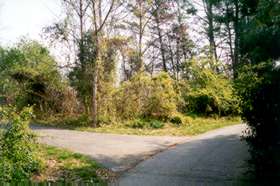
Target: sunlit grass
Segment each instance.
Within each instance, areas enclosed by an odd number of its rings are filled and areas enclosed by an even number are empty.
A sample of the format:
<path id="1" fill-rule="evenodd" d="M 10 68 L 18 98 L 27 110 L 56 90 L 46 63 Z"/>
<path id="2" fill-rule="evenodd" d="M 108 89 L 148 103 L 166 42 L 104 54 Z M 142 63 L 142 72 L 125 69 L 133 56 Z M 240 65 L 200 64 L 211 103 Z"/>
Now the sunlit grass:
<path id="1" fill-rule="evenodd" d="M 167 136 L 165 135 L 172 136 L 183 136 L 196 135 L 215 129 L 223 127 L 242 123 L 240 117 L 236 117 L 220 118 L 216 119 L 212 118 L 197 117 L 195 118 L 191 118 L 188 124 L 182 124 L 182 125 L 178 127 L 173 124 L 169 123 L 166 123 L 164 128 L 160 129 L 150 129 L 152 128 L 137 129 L 131 128 L 125 124 L 119 124 L 105 125 L 98 128 L 82 127 L 77 127 L 76 130 L 85 131 L 89 131 L 103 133 L 108 133 L 123 134 L 134 135 Z"/>
<path id="2" fill-rule="evenodd" d="M 97 175 L 98 170 L 103 168 L 89 157 L 81 154 L 71 152 L 65 149 L 60 149 L 44 145 L 40 145 L 40 156 L 42 160 L 43 167 L 39 174 L 33 176 L 32 180 L 38 182 L 44 182 L 49 181 L 62 182 L 73 183 L 77 182 L 84 183 L 98 183 L 103 185 L 106 183 L 99 177 L 102 175 Z"/>
<path id="3" fill-rule="evenodd" d="M 32 176 L 31 182 L 44 183 L 48 182 L 63 183 L 67 183 L 71 184 L 72 183 L 91 184 L 106 185 L 106 180 L 108 176 L 104 175 L 110 172 L 106 169 L 105 169 L 99 164 L 95 161 L 89 157 L 78 153 L 74 153 L 68 150 L 49 146 L 45 145 L 38 145 L 38 151 L 39 149 L 38 155 L 41 161 L 41 167 L 40 171 Z M 0 136 L 5 131 L 0 128 Z"/>

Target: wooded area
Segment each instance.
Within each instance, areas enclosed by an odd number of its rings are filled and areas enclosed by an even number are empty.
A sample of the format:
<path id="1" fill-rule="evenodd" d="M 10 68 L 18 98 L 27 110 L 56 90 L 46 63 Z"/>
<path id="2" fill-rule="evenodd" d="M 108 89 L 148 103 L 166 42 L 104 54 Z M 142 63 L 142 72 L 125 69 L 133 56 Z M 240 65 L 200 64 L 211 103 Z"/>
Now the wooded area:
<path id="1" fill-rule="evenodd" d="M 43 31 L 48 47 L 32 40 L 23 39 L 13 46 L 0 48 L 0 104 L 5 105 L 13 105 L 18 110 L 32 106 L 37 121 L 41 120 L 93 128 L 126 122 L 130 128 L 162 128 L 168 122 L 178 126 L 188 124 L 190 116 L 218 118 L 241 116 L 248 123 L 252 130 L 248 138 L 252 146 L 267 150 L 270 144 L 276 145 L 279 141 L 279 91 L 280 25 L 280 5 L 278 0 L 121 0 L 61 0 L 65 17 L 53 25 L 47 25 Z M 48 50 L 52 47 L 65 52 L 58 57 L 53 57 Z"/>

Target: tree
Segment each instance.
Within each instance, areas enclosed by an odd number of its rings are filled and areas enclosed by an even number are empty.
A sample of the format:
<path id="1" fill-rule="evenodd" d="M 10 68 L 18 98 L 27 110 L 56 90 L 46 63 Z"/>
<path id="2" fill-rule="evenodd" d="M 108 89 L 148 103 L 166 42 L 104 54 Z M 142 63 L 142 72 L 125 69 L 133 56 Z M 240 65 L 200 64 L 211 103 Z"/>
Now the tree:
<path id="1" fill-rule="evenodd" d="M 234 93 L 232 82 L 225 76 L 214 71 L 209 64 L 212 59 L 200 59 L 199 63 L 198 61 L 192 60 L 191 65 L 187 64 L 189 68 L 193 69 L 187 74 L 188 76 L 184 83 L 185 85 L 182 93 L 186 104 L 186 108 L 185 108 L 187 112 L 193 112 L 198 114 L 209 115 L 227 116 L 230 115 L 239 115 L 239 102 L 238 98 Z"/>
<path id="2" fill-rule="evenodd" d="M 101 63 L 102 59 L 101 60 L 102 54 L 102 45 L 101 41 L 104 36 L 103 35 L 104 27 L 107 22 L 109 17 L 112 13 L 113 12 L 116 5 L 116 0 L 112 0 L 108 2 L 104 3 L 104 1 L 100 0 L 90 0 L 91 4 L 92 18 L 92 27 L 93 25 L 92 35 L 95 46 L 95 60 L 92 61 L 93 78 L 92 87 L 92 109 L 93 127 L 96 127 L 97 123 L 97 115 L 98 109 L 97 96 L 98 86 L 97 88 L 98 81 L 98 77 L 99 63 Z M 109 5 L 107 12 L 103 12 L 104 8 L 105 5 Z"/>
<path id="3" fill-rule="evenodd" d="M 167 8 L 170 7 L 171 3 L 169 0 L 156 0 L 152 2 L 152 7 L 150 11 L 152 11 L 150 13 L 152 17 L 152 21 L 153 21 L 151 26 L 151 31 L 156 30 L 156 33 L 154 33 L 156 36 L 156 40 L 158 40 L 158 45 L 160 46 L 155 46 L 159 48 L 161 56 L 162 66 L 163 71 L 168 72 L 167 62 L 166 55 L 166 43 L 164 43 L 164 31 L 162 27 L 167 26 L 166 22 L 170 21 L 170 18 L 171 20 L 173 16 L 172 14 L 174 13 Z M 155 45 L 157 44 L 152 43 Z"/>
<path id="4" fill-rule="evenodd" d="M 179 75 L 181 71 L 181 67 L 184 62 L 192 57 L 194 53 L 193 51 L 194 45 L 193 41 L 189 38 L 188 31 L 188 26 L 186 22 L 187 16 L 192 13 L 191 7 L 185 2 L 169 0 L 158 0 L 156 1 L 152 1 L 150 12 L 151 16 L 151 21 L 149 25 L 149 30 L 151 34 L 151 38 L 149 42 L 150 47 L 152 47 L 153 51 L 150 51 L 150 56 L 154 59 L 150 62 L 154 65 L 155 70 L 162 70 L 171 74 L 174 79 L 179 79 Z"/>
<path id="5" fill-rule="evenodd" d="M 103 46 L 104 42 L 107 40 L 105 32 L 105 28 L 113 12 L 117 9 L 119 5 L 117 0 L 76 0 L 64 0 L 63 2 L 66 9 L 67 16 L 63 24 L 55 24 L 55 33 L 67 42 L 70 42 L 70 46 L 77 49 L 75 53 L 75 64 L 73 70 L 69 75 L 71 80 L 77 89 L 82 99 L 85 106 L 85 110 L 92 113 L 93 125 L 95 127 L 97 123 L 98 107 L 97 99 L 99 79 L 98 78 L 99 71 L 103 62 L 102 57 L 106 51 Z"/>
<path id="6" fill-rule="evenodd" d="M 272 180 L 279 177 L 279 170 L 280 164 L 278 159 L 279 153 L 280 130 L 279 121 L 279 107 L 280 103 L 279 94 L 279 78 L 279 67 L 276 62 L 280 56 L 279 52 L 280 48 L 280 28 L 279 23 L 280 9 L 280 5 L 279 1 L 273 0 L 260 0 L 258 1 L 245 1 L 240 4 L 240 8 L 241 16 L 239 21 L 241 28 L 239 34 L 239 40 L 240 44 L 239 53 L 240 57 L 239 62 L 239 68 L 237 72 L 237 77 L 235 85 L 241 100 L 242 117 L 248 124 L 250 129 L 246 138 L 250 145 L 251 161 L 255 170 L 256 175 L 263 180 L 268 178 Z"/>
<path id="7" fill-rule="evenodd" d="M 217 48 L 215 38 L 214 18 L 213 9 L 214 2 L 211 0 L 203 0 L 203 1 L 204 10 L 206 15 L 206 20 L 207 26 L 206 31 L 210 46 L 210 55 L 216 62 L 218 59 L 217 52 Z"/>
<path id="8" fill-rule="evenodd" d="M 58 103 L 56 103 L 54 94 L 60 95 L 64 90 L 66 86 L 57 68 L 57 64 L 54 58 L 50 55 L 48 50 L 36 41 L 22 40 L 16 47 L 2 51 L 1 60 L 1 77 L 0 84 L 2 85 L 0 89 L 6 98 L 19 107 L 23 107 L 29 105 L 35 105 L 35 111 L 41 111 L 42 113 L 48 111 L 48 109 L 55 110 Z"/>
<path id="9" fill-rule="evenodd" d="M 139 0 L 134 0 L 132 1 L 128 1 L 126 5 L 131 13 L 132 19 L 129 20 L 131 21 L 127 21 L 128 26 L 132 33 L 132 37 L 134 38 L 137 54 L 137 60 L 136 62 L 138 67 L 137 71 L 143 71 L 144 69 L 144 55 L 148 49 L 146 43 L 144 42 L 144 38 L 146 34 L 148 27 L 149 22 L 150 23 L 151 19 L 151 15 L 149 15 L 149 13 L 151 6 L 151 1 Z"/>
<path id="10" fill-rule="evenodd" d="M 215 5 L 216 9 L 216 12 L 215 19 L 218 24 L 220 24 L 219 36 L 221 37 L 222 41 L 226 41 L 228 48 L 226 49 L 226 53 L 228 53 L 230 57 L 231 67 L 232 65 L 233 76 L 236 78 L 238 66 L 239 66 L 240 56 L 240 51 L 241 35 L 240 35 L 242 31 L 241 14 L 241 7 L 245 8 L 245 3 L 242 3 L 242 1 L 236 0 L 218 0 Z M 224 47 L 226 46 L 221 46 Z"/>

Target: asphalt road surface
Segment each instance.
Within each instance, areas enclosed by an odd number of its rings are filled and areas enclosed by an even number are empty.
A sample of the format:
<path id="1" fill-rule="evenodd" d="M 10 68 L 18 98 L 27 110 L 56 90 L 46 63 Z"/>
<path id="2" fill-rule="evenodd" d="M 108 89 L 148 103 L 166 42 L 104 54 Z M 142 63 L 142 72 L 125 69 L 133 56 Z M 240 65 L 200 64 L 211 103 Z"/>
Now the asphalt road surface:
<path id="1" fill-rule="evenodd" d="M 248 166 L 246 162 L 249 159 L 248 148 L 245 142 L 239 139 L 246 125 L 236 125 L 216 130 L 194 137 L 150 137 L 127 135 L 105 134 L 57 129 L 38 127 L 32 127 L 40 136 L 40 142 L 54 146 L 66 148 L 72 151 L 88 155 L 108 168 L 115 172 L 121 173 L 120 178 L 111 185 L 132 186 L 143 185 L 147 186 L 198 185 L 249 185 L 250 183 L 245 174 L 248 170 Z"/>
<path id="2" fill-rule="evenodd" d="M 177 144 L 183 143 L 189 140 L 189 137 L 160 137 L 125 135 L 108 134 L 104 134 L 89 132 L 84 132 L 69 130 L 58 129 L 41 127 L 34 127 L 33 125 L 32 129 L 40 135 L 39 142 L 53 146 L 65 148 L 75 152 L 83 154 L 88 155 L 103 165 L 107 168 L 117 173 L 125 171 L 136 166 L 140 162 L 149 158 L 154 155 L 171 147 Z"/>
<path id="3" fill-rule="evenodd" d="M 245 128 L 245 125 L 237 125 L 209 132 L 193 138 L 189 141 L 174 148 L 170 149 L 158 154 L 151 158 L 141 163 L 134 168 L 122 175 L 117 184 L 123 186 L 129 185 L 138 186 L 151 186 L 194 185 L 250 185 L 250 180 L 247 179 L 246 174 L 248 169 L 246 160 L 249 158 L 248 149 L 245 142 L 240 140 L 240 136 Z"/>

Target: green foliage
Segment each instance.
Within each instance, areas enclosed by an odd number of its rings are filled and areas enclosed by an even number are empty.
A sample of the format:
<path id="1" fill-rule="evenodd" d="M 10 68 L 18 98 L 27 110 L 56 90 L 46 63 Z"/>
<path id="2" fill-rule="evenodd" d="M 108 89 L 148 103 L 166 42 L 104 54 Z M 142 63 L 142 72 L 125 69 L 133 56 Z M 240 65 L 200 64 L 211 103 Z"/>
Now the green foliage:
<path id="1" fill-rule="evenodd" d="M 173 115 L 170 119 L 170 122 L 178 126 L 182 124 L 183 123 L 183 119 L 178 115 L 174 116 Z"/>
<path id="2" fill-rule="evenodd" d="M 193 119 L 193 118 L 189 116 L 185 116 L 184 115 L 182 124 L 186 126 L 192 123 Z"/>
<path id="3" fill-rule="evenodd" d="M 119 88 L 116 93 L 115 98 L 116 108 L 118 117 L 122 119 L 133 119 L 141 116 L 143 112 L 142 110 L 143 110 L 144 105 L 147 101 L 147 100 L 149 93 L 150 95 L 149 90 L 151 86 L 151 78 L 148 76 L 144 74 L 137 74 L 137 75 L 133 77 L 130 81 L 124 82 Z"/>
<path id="4" fill-rule="evenodd" d="M 97 122 L 99 126 L 102 125 L 109 125 L 114 123 L 114 120 L 112 120 L 112 116 L 109 114 L 105 115 L 102 115 L 98 116 L 97 120 L 99 120 Z"/>
<path id="5" fill-rule="evenodd" d="M 89 157 L 84 155 L 71 152 L 65 149 L 58 148 L 41 145 L 40 148 L 40 156 L 43 157 L 44 162 L 44 166 L 39 175 L 35 177 L 34 183 L 41 182 L 48 182 L 50 179 L 52 182 L 65 183 L 71 183 L 75 182 L 84 183 L 90 183 L 100 185 L 106 185 L 104 181 L 99 178 L 105 176 L 105 175 L 99 173 L 97 176 L 97 172 L 103 168 Z"/>
<path id="6" fill-rule="evenodd" d="M 257 65 L 249 65 L 245 66 L 239 71 L 239 75 L 236 81 L 236 89 L 241 98 L 242 117 L 246 122 L 250 128 L 246 137 L 247 141 L 249 142 L 251 155 L 251 162 L 255 169 L 255 172 L 260 178 L 278 176 L 280 164 L 279 158 L 280 126 L 279 114 L 280 112 L 280 80 L 279 69 L 275 68 L 271 62 L 267 62 L 265 63 L 261 63 Z"/>
<path id="7" fill-rule="evenodd" d="M 150 90 L 150 95 L 148 95 L 148 99 L 146 103 L 144 105 L 143 115 L 146 117 L 150 117 L 160 119 L 164 119 L 169 118 L 172 114 L 172 113 L 176 112 L 177 96 L 173 86 L 173 82 L 169 75 L 166 73 L 162 72 L 156 76 L 152 79 L 152 84 Z"/>
<path id="8" fill-rule="evenodd" d="M 88 127 L 92 125 L 92 120 L 89 115 L 83 114 L 79 114 L 75 115 L 56 115 L 50 116 L 46 119 L 44 118 L 43 120 L 40 118 L 36 120 L 36 123 L 38 123 L 41 125 L 45 125 L 55 127 L 59 127 L 63 128 L 74 129 L 78 127 Z"/>
<path id="9" fill-rule="evenodd" d="M 159 129 L 163 128 L 165 124 L 163 122 L 156 120 L 151 120 L 150 123 L 149 122 L 151 128 L 155 129 Z"/>
<path id="10" fill-rule="evenodd" d="M 238 97 L 234 94 L 233 87 L 231 81 L 221 74 L 216 73 L 206 66 L 199 66 L 197 62 L 193 63 L 191 69 L 191 73 L 189 76 L 189 80 L 184 83 L 186 83 L 185 88 L 185 92 L 183 96 L 185 100 L 186 106 L 186 112 L 194 112 L 199 114 L 210 115 L 216 114 L 219 116 L 235 115 L 239 114 L 239 102 Z"/>
<path id="11" fill-rule="evenodd" d="M 37 146 L 35 136 L 31 132 L 29 128 L 29 123 L 33 113 L 31 108 L 25 108 L 18 114 L 14 108 L 5 109 L 1 108 L 1 118 L 8 120 L 8 122 L 4 131 L 0 138 L 0 181 L 8 182 L 11 181 L 18 181 L 29 180 L 33 173 L 40 171 L 40 162 L 37 156 Z"/>
<path id="12" fill-rule="evenodd" d="M 96 128 L 88 127 L 76 128 L 81 131 L 86 131 L 102 133 L 107 133 L 136 135 L 153 136 L 184 136 L 197 135 L 214 129 L 221 128 L 227 126 L 239 124 L 241 123 L 240 117 L 220 117 L 216 119 L 212 118 L 198 117 L 198 116 L 194 118 L 187 116 L 182 115 L 183 122 L 182 125 L 178 126 L 168 122 L 164 122 L 164 127 L 157 129 L 153 129 L 150 125 L 151 120 L 146 119 L 142 119 L 142 123 L 145 121 L 142 128 L 135 128 L 131 127 L 133 121 L 126 122 L 122 122 L 111 125 L 104 125 L 100 127 Z"/>
<path id="13" fill-rule="evenodd" d="M 69 117 L 65 119 L 63 119 L 63 123 L 60 124 L 71 127 L 72 125 L 72 127 L 75 126 L 75 127 L 82 126 L 90 126 L 90 125 L 92 122 L 89 116 L 87 115 L 80 115 L 82 116 L 77 116 Z"/>
<path id="14" fill-rule="evenodd" d="M 44 47 L 36 41 L 32 41 L 22 40 L 17 46 L 6 50 L 2 49 L 0 53 L 0 76 L 0 94 L 4 95 L 4 96 L 9 103 L 15 104 L 20 108 L 29 105 L 34 105 L 34 111 L 37 112 L 50 114 L 60 112 L 67 112 L 75 107 L 75 94 L 71 94 L 71 90 L 67 88 L 67 84 L 63 80 L 58 70 L 56 62 L 52 56 L 49 53 L 48 49 Z M 69 105 L 65 105 L 66 102 Z"/>
<path id="15" fill-rule="evenodd" d="M 96 70 L 98 71 L 97 76 L 97 91 L 98 113 L 97 115 L 103 117 L 109 117 L 114 118 L 114 113 L 112 99 L 113 94 L 114 90 L 114 86 L 116 73 L 116 57 L 115 42 L 117 42 L 117 39 L 108 39 L 104 38 L 100 41 L 102 48 L 99 48 L 100 54 L 101 55 L 99 60 L 96 59 L 96 48 L 94 39 L 91 32 L 85 34 L 83 44 L 80 49 L 79 59 L 75 67 L 69 72 L 68 77 L 70 81 L 71 86 L 76 90 L 79 99 L 82 104 L 84 112 L 87 114 L 91 114 L 92 104 L 93 76 Z"/>
<path id="16" fill-rule="evenodd" d="M 139 119 L 135 119 L 137 120 L 132 121 L 128 126 L 132 128 L 138 129 L 142 129 L 146 127 L 147 124 L 146 121 Z"/>
<path id="17" fill-rule="evenodd" d="M 164 127 L 165 125 L 164 123 L 158 120 L 150 119 L 152 120 L 146 119 L 136 119 L 132 121 L 128 124 L 128 128 L 129 127 L 136 129 L 142 129 L 146 128 L 155 129 L 160 129 Z"/>
<path id="18" fill-rule="evenodd" d="M 170 118 L 169 121 L 171 123 L 177 127 L 187 126 L 191 124 L 193 122 L 193 118 L 188 115 L 190 114 L 186 115 L 185 115 L 181 113 L 177 113 L 173 114 Z"/>
<path id="19" fill-rule="evenodd" d="M 251 3 L 244 1 L 244 10 L 245 15 L 243 19 L 247 20 L 243 20 L 241 40 L 242 41 L 241 50 L 240 50 L 245 59 L 249 59 L 251 63 L 256 64 L 269 60 L 276 60 L 279 58 L 280 38 L 280 2 L 276 0 L 260 0 L 256 1 L 252 1 Z"/>
<path id="20" fill-rule="evenodd" d="M 266 78 L 268 73 L 273 69 L 273 63 L 269 62 L 267 63 L 261 63 L 257 65 L 253 65 L 249 64 L 248 65 L 244 65 L 239 69 L 238 78 L 235 80 L 234 87 L 241 100 L 240 105 L 241 103 L 242 112 L 249 112 L 252 108 L 252 107 L 254 100 L 253 100 L 256 95 L 257 91 L 258 93 L 259 87 L 263 84 L 269 84 L 270 80 Z"/>
<path id="21" fill-rule="evenodd" d="M 176 105 L 177 97 L 176 93 L 173 88 L 172 79 L 165 73 L 159 73 L 156 77 L 152 78 L 145 74 L 141 73 L 134 76 L 130 81 L 123 83 L 117 92 L 115 97 L 116 101 L 116 109 L 118 112 L 118 116 L 123 119 L 133 119 L 139 117 L 155 118 L 160 119 L 164 119 L 170 117 L 172 113 L 176 111 Z"/>
<path id="22" fill-rule="evenodd" d="M 248 123 L 250 129 L 247 133 L 246 138 L 250 147 L 251 157 L 251 162 L 257 177 L 261 179 L 268 178 L 279 178 L 279 172 L 280 168 L 279 155 L 280 130 L 279 121 L 279 109 L 280 101 L 279 96 L 280 90 L 279 77 L 279 68 L 277 69 L 272 61 L 279 60 L 280 55 L 279 51 L 280 47 L 280 2 L 276 0 L 261 0 L 257 1 L 244 1 L 243 14 L 245 15 L 242 21 L 242 27 L 240 40 L 241 42 L 240 50 L 242 59 L 238 73 L 238 77 L 235 84 L 235 87 L 241 99 L 242 118 Z"/>

